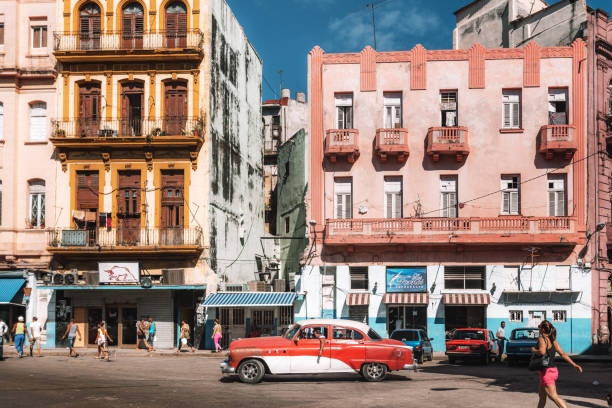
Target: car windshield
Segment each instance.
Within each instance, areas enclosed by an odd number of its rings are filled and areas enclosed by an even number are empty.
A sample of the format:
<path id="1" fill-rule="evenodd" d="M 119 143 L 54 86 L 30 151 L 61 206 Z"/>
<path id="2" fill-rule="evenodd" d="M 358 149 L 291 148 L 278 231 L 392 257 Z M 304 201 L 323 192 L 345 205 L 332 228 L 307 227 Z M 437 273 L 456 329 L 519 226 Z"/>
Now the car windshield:
<path id="1" fill-rule="evenodd" d="M 382 338 L 377 332 L 370 328 L 367 334 L 370 339 L 375 341 L 382 340 Z"/>
<path id="2" fill-rule="evenodd" d="M 453 335 L 452 339 L 455 340 L 485 340 L 485 335 L 483 330 L 457 330 Z"/>
<path id="3" fill-rule="evenodd" d="M 391 339 L 402 341 L 418 341 L 419 337 L 417 331 L 411 330 L 400 330 L 398 331 L 394 331 L 391 336 Z"/>
<path id="4" fill-rule="evenodd" d="M 288 328 L 283 337 L 287 339 L 292 340 L 293 339 L 300 328 L 300 326 L 296 324 Z"/>
<path id="5" fill-rule="evenodd" d="M 512 340 L 521 340 L 532 339 L 534 340 L 538 338 L 539 334 L 539 333 L 538 329 L 533 328 L 535 329 L 517 329 L 513 330 L 511 337 Z"/>

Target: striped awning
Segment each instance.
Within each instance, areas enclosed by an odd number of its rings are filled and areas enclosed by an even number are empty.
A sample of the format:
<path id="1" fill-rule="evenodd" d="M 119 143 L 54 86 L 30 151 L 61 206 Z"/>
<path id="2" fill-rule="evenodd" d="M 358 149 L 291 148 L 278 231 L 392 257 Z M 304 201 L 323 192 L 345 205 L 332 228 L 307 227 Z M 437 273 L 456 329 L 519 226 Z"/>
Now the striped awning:
<path id="1" fill-rule="evenodd" d="M 2 278 L 0 281 L 0 304 L 8 304 L 12 303 L 21 304 L 23 301 L 16 299 L 16 296 L 25 284 L 25 279 L 21 278 Z"/>
<path id="2" fill-rule="evenodd" d="M 424 305 L 428 304 L 429 299 L 427 293 L 386 293 L 383 298 L 383 303 L 388 304 L 409 304 Z"/>
<path id="3" fill-rule="evenodd" d="M 346 304 L 349 306 L 369 305 L 370 301 L 370 294 L 368 293 L 349 293 L 346 300 Z"/>
<path id="4" fill-rule="evenodd" d="M 466 293 L 447 293 L 443 295 L 443 300 L 445 305 L 486 305 L 490 304 L 490 296 L 487 294 L 478 293 L 474 294 Z"/>
<path id="5" fill-rule="evenodd" d="M 296 296 L 296 292 L 225 292 L 211 294 L 207 296 L 203 303 L 204 307 L 247 307 L 270 306 L 292 306 Z"/>

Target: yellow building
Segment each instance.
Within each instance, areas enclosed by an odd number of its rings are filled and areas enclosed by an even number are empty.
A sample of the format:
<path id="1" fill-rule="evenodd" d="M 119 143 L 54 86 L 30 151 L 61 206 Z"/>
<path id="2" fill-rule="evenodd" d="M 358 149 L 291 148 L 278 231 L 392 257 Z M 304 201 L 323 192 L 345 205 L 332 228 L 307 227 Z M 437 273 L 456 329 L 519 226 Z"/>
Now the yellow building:
<path id="1" fill-rule="evenodd" d="M 56 207 L 52 211 L 47 250 L 53 254 L 51 282 L 47 282 L 50 314 L 54 314 L 57 335 L 61 335 L 69 318 L 74 317 L 85 334 L 82 345 L 94 344 L 96 321 L 105 320 L 111 335 L 122 347 L 136 347 L 136 320 L 150 315 L 157 323 L 157 348 L 177 345 L 176 327 L 183 319 L 196 328 L 196 342 L 201 338 L 205 317 L 201 302 L 207 291 L 215 291 L 219 281 L 240 283 L 252 279 L 231 266 L 254 262 L 263 224 L 261 117 L 261 61 L 224 0 L 66 0 L 58 2 L 59 31 L 54 33 L 54 54 L 59 64 L 57 117 L 52 123 L 51 137 L 57 167 Z M 254 226 L 245 234 L 247 223 Z"/>

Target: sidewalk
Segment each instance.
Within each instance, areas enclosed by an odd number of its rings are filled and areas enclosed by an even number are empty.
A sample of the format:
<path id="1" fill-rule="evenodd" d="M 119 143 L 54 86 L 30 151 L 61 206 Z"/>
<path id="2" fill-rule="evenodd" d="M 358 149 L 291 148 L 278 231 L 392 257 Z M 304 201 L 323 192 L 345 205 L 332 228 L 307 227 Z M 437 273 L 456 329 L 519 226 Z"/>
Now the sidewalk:
<path id="1" fill-rule="evenodd" d="M 176 349 L 161 349 L 150 353 L 145 350 L 135 349 L 129 349 L 110 347 L 109 351 L 117 357 L 182 357 L 197 357 L 212 358 L 222 360 L 226 358 L 226 352 L 214 353 L 209 350 L 183 351 L 177 354 Z M 41 356 L 68 356 L 68 348 L 41 348 Z M 76 350 L 81 357 L 94 357 L 97 353 L 97 348 L 78 348 Z M 14 347 L 4 345 L 4 357 L 16 357 L 17 353 Z M 29 347 L 24 347 L 24 358 L 29 357 Z M 34 350 L 34 356 L 36 356 L 36 350 Z"/>
<path id="2" fill-rule="evenodd" d="M 579 362 L 612 362 L 612 354 L 605 355 L 583 354 L 568 354 L 574 361 Z M 447 358 L 444 352 L 434 352 L 433 354 L 434 360 L 446 360 Z M 558 355 L 555 360 L 562 360 Z"/>

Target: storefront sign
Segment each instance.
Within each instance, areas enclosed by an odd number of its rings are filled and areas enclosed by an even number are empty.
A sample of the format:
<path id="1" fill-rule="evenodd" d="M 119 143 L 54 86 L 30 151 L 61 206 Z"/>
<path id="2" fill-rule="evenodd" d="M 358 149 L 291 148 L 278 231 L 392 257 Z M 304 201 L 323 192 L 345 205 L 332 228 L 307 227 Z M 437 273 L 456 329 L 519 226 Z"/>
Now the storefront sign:
<path id="1" fill-rule="evenodd" d="M 139 264 L 136 262 L 99 262 L 99 283 L 139 283 Z"/>
<path id="2" fill-rule="evenodd" d="M 424 292 L 427 290 L 426 269 L 425 267 L 407 267 L 403 268 L 387 268 L 386 273 L 386 277 L 387 285 L 386 292 Z"/>

